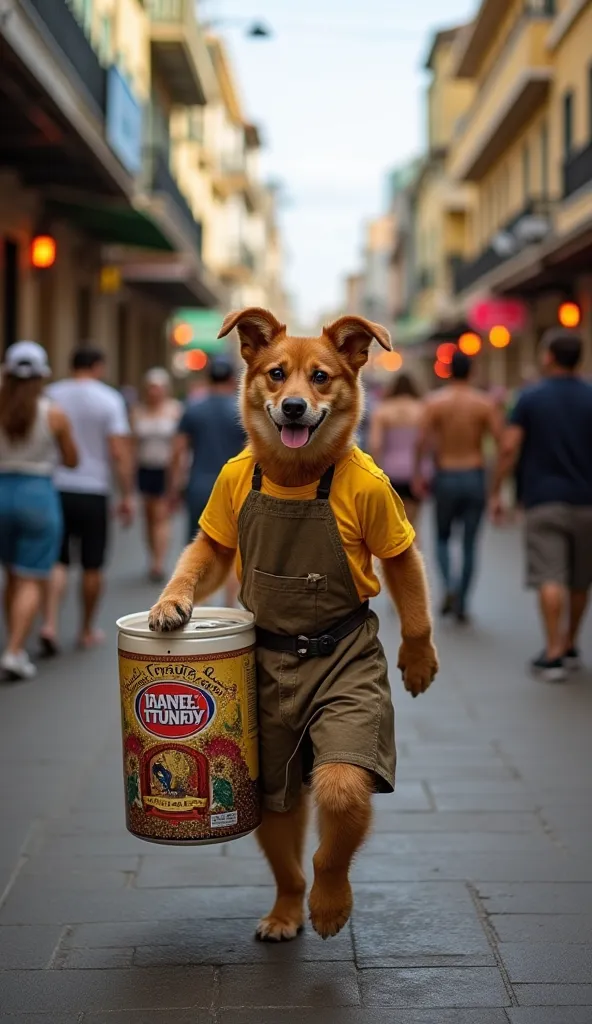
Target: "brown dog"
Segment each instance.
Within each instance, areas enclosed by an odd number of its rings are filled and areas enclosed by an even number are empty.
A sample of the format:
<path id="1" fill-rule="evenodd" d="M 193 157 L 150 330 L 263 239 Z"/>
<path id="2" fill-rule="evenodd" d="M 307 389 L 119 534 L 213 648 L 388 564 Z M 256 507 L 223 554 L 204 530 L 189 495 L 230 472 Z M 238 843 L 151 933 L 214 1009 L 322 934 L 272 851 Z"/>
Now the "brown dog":
<path id="1" fill-rule="evenodd" d="M 305 878 L 302 865 L 307 813 L 305 785 L 310 775 L 318 812 L 320 844 L 314 858 L 314 882 L 309 899 L 310 921 L 324 938 L 336 934 L 348 920 L 353 903 L 348 870 L 370 827 L 372 791 L 393 791 L 395 758 L 393 715 L 384 654 L 377 638 L 377 620 L 367 603 L 380 589 L 373 569 L 373 555 L 381 560 L 386 583 L 399 611 L 402 633 L 399 661 L 406 689 L 415 697 L 429 688 L 437 670 L 424 568 L 402 506 L 384 475 L 353 443 L 362 401 L 358 377 L 373 339 L 390 350 L 390 338 L 385 328 L 358 317 L 343 316 L 315 338 L 292 338 L 270 312 L 256 307 L 226 316 L 220 336 L 237 328 L 247 368 L 242 388 L 242 415 L 251 446 L 224 468 L 205 511 L 195 541 L 183 552 L 172 578 L 150 613 L 150 628 L 160 631 L 176 630 L 189 620 L 194 603 L 206 600 L 223 582 L 236 558 L 242 578 L 241 602 L 254 613 L 258 632 L 257 654 L 264 812 L 258 838 L 278 883 L 275 906 L 258 925 L 258 937 L 276 941 L 295 938 L 304 921 Z"/>

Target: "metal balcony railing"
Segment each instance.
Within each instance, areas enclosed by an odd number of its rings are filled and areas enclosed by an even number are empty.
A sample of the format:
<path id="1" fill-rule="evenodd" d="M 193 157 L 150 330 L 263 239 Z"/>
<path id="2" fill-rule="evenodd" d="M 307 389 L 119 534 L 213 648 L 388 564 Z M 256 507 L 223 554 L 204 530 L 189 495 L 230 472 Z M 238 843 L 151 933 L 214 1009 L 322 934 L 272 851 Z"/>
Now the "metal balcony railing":
<path id="1" fill-rule="evenodd" d="M 190 0 L 146 0 L 146 6 L 149 12 L 151 19 L 155 22 L 160 22 L 177 23 L 185 21 L 187 10 L 190 5 Z"/>
<path id="2" fill-rule="evenodd" d="M 78 22 L 66 0 L 29 0 L 55 42 L 70 63 L 104 117 L 106 110 L 106 72 L 79 22 Z"/>
<path id="3" fill-rule="evenodd" d="M 568 158 L 564 165 L 564 197 L 567 198 L 583 187 L 592 184 L 592 141 L 586 147 Z"/>
<path id="4" fill-rule="evenodd" d="M 503 264 L 528 244 L 528 239 L 520 237 L 520 232 L 516 230 L 519 224 L 529 218 L 540 220 L 544 231 L 550 228 L 550 212 L 549 203 L 543 200 L 530 200 L 521 212 L 506 223 L 495 235 L 506 236 L 510 244 L 505 252 L 501 246 L 495 247 L 492 243 L 473 260 L 466 261 L 457 256 L 450 258 L 450 264 L 454 293 L 458 294 L 472 287 L 483 277 Z"/>
<path id="5" fill-rule="evenodd" d="M 165 194 L 174 204 L 177 210 L 181 215 L 185 225 L 192 236 L 197 253 L 201 258 L 202 246 L 202 224 L 196 221 L 192 211 L 185 197 L 181 191 L 171 170 L 167 153 L 160 147 L 151 147 L 146 153 L 148 184 L 152 191 Z"/>

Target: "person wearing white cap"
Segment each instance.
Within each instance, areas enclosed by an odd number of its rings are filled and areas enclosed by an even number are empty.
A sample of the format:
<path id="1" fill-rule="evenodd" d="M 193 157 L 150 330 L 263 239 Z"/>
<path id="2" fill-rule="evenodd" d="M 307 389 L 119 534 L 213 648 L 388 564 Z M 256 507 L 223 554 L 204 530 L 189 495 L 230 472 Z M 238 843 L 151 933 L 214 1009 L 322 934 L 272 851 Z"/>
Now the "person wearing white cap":
<path id="1" fill-rule="evenodd" d="M 7 348 L 0 387 L 0 560 L 6 572 L 5 606 L 8 636 L 6 647 L 0 659 L 0 669 L 10 679 L 31 679 L 37 672 L 24 647 L 41 602 L 43 580 L 48 576 L 57 558 L 61 541 L 62 521 L 60 502 L 52 480 L 55 465 L 61 459 L 65 466 L 75 467 L 78 457 L 69 421 L 64 412 L 42 394 L 51 372 L 44 349 L 33 341 L 20 341 Z"/>
<path id="2" fill-rule="evenodd" d="M 169 469 L 171 463 L 173 444 L 182 410 L 181 404 L 170 397 L 170 378 L 166 368 L 154 367 L 145 374 L 142 401 L 132 411 L 131 422 L 136 444 L 138 475 L 138 489 L 143 499 L 147 545 L 150 559 L 149 578 L 154 582 L 162 582 L 165 577 L 165 563 L 170 541 L 170 504 L 167 497 Z"/>

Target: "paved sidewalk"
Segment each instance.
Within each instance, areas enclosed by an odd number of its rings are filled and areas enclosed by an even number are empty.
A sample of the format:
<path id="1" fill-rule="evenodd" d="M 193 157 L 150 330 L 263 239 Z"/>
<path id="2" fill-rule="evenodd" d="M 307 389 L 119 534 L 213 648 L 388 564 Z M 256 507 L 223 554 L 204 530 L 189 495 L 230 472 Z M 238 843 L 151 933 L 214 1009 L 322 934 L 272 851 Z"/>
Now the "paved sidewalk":
<path id="1" fill-rule="evenodd" d="M 277 948 L 253 942 L 254 924 L 273 899 L 269 875 L 252 839 L 196 851 L 152 847 L 129 836 L 124 828 L 114 627 L 116 615 L 149 606 L 156 592 L 141 581 L 143 562 L 137 537 L 119 536 L 103 618 L 110 631 L 109 647 L 90 654 L 69 651 L 44 669 L 34 684 L 0 686 L 0 1021 L 18 1024 L 408 1024 L 592 1024 L 592 783 L 590 771 L 592 674 L 580 673 L 563 686 L 550 687 L 528 678 L 523 665 L 540 643 L 530 599 L 520 592 L 521 557 L 517 535 L 488 536 L 474 626 L 464 632 L 447 625 L 438 632 L 444 670 L 427 698 L 411 702 L 392 671 L 398 716 L 399 778 L 396 796 L 377 798 L 375 833 L 354 867 L 356 908 L 351 925 L 337 939 L 324 943 L 308 930 L 295 943 Z M 381 605 L 383 638 L 393 663 L 398 634 L 392 613 Z M 76 622 L 70 610 L 65 630 L 72 638 Z M 589 625 L 586 654 L 592 666 L 592 630 Z"/>

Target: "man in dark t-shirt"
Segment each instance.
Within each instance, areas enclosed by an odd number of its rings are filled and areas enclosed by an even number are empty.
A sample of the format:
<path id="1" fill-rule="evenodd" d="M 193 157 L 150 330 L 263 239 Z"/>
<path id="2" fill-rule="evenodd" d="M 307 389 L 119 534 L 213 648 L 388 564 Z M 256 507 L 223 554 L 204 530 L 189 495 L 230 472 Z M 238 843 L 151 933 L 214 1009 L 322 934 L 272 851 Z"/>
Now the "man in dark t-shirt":
<path id="1" fill-rule="evenodd" d="M 521 393 L 510 417 L 493 483 L 491 504 L 494 519 L 501 513 L 500 494 L 503 481 L 519 458 L 521 462 L 522 501 L 526 510 L 526 545 L 528 585 L 538 590 L 546 641 L 545 651 L 532 662 L 532 668 L 549 681 L 562 681 L 568 667 L 579 667 L 577 640 L 586 609 L 592 580 L 592 387 L 577 374 L 582 355 L 582 341 L 575 333 L 560 329 L 549 331 L 543 340 L 543 359 L 547 379 Z M 567 617 L 567 632 L 563 626 Z"/>
<path id="2" fill-rule="evenodd" d="M 228 460 L 239 454 L 245 446 L 245 435 L 241 424 L 237 402 L 236 383 L 233 366 L 226 358 L 216 357 L 209 364 L 209 384 L 207 394 L 203 397 L 188 403 L 178 426 L 178 434 L 173 452 L 172 481 L 173 497 L 180 492 L 183 479 L 183 469 L 188 457 L 191 461 L 185 495 L 188 518 L 187 542 L 194 539 L 200 517 L 207 503 L 214 484 L 222 468 Z"/>

